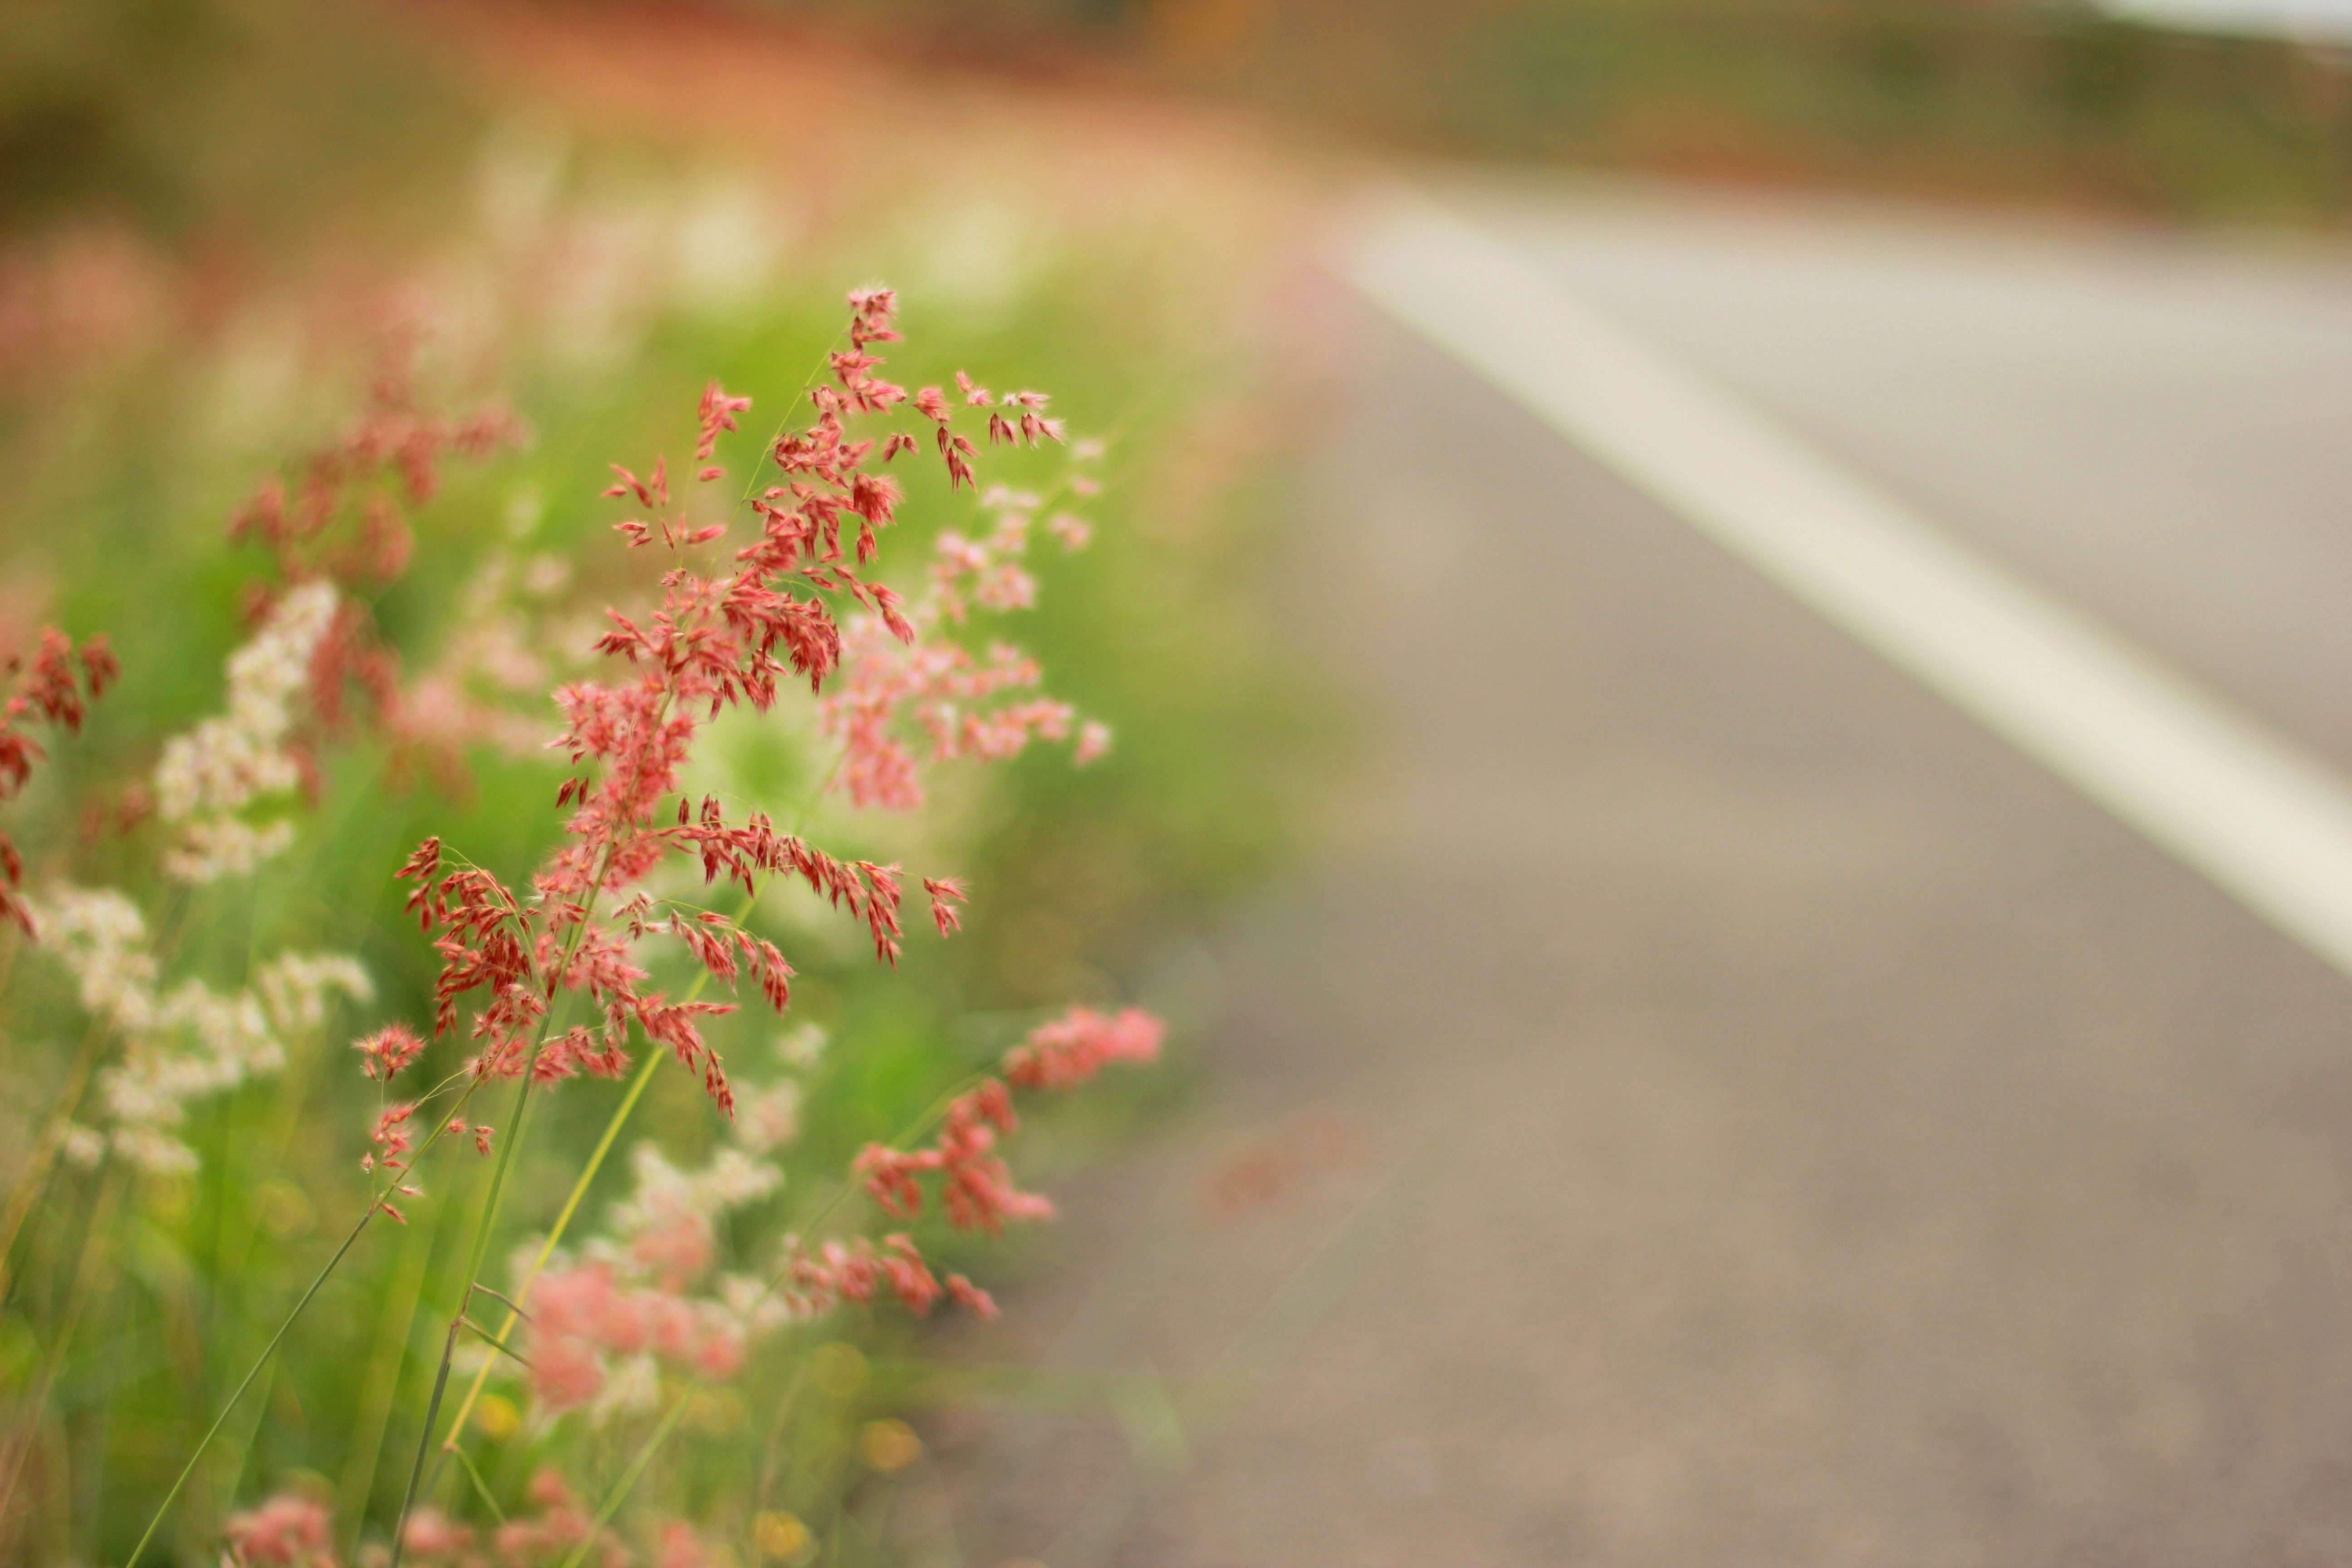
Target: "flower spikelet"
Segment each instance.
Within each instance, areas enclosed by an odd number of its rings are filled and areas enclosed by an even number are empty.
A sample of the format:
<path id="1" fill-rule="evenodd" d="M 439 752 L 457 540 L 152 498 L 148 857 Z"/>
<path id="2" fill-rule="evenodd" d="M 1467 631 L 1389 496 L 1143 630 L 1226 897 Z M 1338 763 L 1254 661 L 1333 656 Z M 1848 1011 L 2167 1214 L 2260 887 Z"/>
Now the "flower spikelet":
<path id="1" fill-rule="evenodd" d="M 28 723 L 39 720 L 78 734 L 87 713 L 87 702 L 97 700 L 119 676 L 119 667 L 103 636 L 87 639 L 78 654 L 70 638 L 54 627 L 44 627 L 29 664 L 10 660 L 5 672 L 16 677 L 13 689 L 0 706 L 0 803 L 18 795 L 28 782 L 35 765 L 46 753 L 26 731 Z M 16 891 L 23 879 L 23 856 L 8 835 L 0 833 L 0 921 L 13 921 L 29 936 L 35 930 L 31 910 Z"/>
<path id="2" fill-rule="evenodd" d="M 1039 1026 L 1004 1058 L 1003 1072 L 1013 1085 L 1033 1089 L 1065 1089 L 1087 1081 L 1110 1062 L 1147 1063 L 1157 1058 L 1165 1027 L 1160 1019 L 1132 1006 L 1109 1016 L 1083 1006 L 1074 1006 L 1062 1017 Z"/>

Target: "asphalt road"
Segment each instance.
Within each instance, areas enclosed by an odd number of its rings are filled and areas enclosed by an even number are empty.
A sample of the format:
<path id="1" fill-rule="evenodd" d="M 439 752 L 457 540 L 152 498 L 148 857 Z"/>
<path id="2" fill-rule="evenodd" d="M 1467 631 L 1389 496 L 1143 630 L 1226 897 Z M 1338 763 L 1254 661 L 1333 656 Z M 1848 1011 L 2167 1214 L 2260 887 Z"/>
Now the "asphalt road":
<path id="1" fill-rule="evenodd" d="M 1302 637 L 1379 719 L 1380 763 L 1311 866 L 1170 970 L 1177 992 L 1216 995 L 1213 1103 L 1062 1198 L 1092 1268 L 1042 1283 L 974 1356 L 1097 1372 L 1072 1408 L 947 1424 L 964 1531 L 940 1555 L 1080 1564 L 2323 1563 L 2352 1560 L 2352 992 L 2344 978 L 1622 482 L 1439 352 L 1360 306 L 1350 399 L 1302 480 L 1312 501 L 1289 578 Z M 2352 263 L 2113 234 L 2006 229 L 1807 207 L 1486 188 L 1454 198 L 1619 321 L 2012 569 L 2351 770 Z"/>

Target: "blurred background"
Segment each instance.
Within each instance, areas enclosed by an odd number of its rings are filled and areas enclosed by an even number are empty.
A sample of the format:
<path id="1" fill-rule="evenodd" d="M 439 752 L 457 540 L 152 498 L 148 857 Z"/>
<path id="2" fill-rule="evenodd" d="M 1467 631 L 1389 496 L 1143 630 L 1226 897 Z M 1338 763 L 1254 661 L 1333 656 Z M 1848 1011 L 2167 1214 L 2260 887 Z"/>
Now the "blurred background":
<path id="1" fill-rule="evenodd" d="M 977 889 L 969 939 L 883 983 L 810 927 L 802 1008 L 845 1045 L 811 1090 L 795 1170 L 829 1169 L 1002 1043 L 1005 1020 L 1068 995 L 1154 1005 L 1176 1028 L 1167 1070 L 1039 1130 L 1028 1169 L 1066 1215 L 999 1263 L 1003 1323 L 874 1333 L 857 1414 L 907 1413 L 926 1455 L 868 1513 L 876 1560 L 949 1563 L 2340 1562 L 2352 1553 L 2352 1069 L 2337 965 L 1694 531 L 1671 499 L 1354 282 L 1379 204 L 1409 184 L 1668 362 L 2336 781 L 2351 765 L 2352 13 L 2319 0 L 715 0 L 693 5 L 376 0 L 9 0 L 0 30 L 0 648 L 22 653 L 47 621 L 112 637 L 124 683 L 10 813 L 34 875 L 129 876 L 94 801 L 152 764 L 154 739 L 213 712 L 261 557 L 223 541 L 253 481 L 342 427 L 394 341 L 447 405 L 506 399 L 532 430 L 522 450 L 452 472 L 374 621 L 410 668 L 428 668 L 492 612 L 568 629 L 609 593 L 590 559 L 606 464 L 670 446 L 706 378 L 782 409 L 834 337 L 845 289 L 887 279 L 906 301 L 899 379 L 1035 385 L 1109 452 L 1094 552 L 1053 567 L 1025 635 L 1056 692 L 1115 726 L 1118 752 L 1084 773 L 1043 757 L 949 789 L 926 840 L 840 813 L 828 830 L 880 851 L 950 846 Z M 118 1562 L 225 1375 L 194 1344 L 257 1342 L 349 1214 L 356 1085 L 245 1090 L 205 1126 L 205 1173 L 154 1192 L 103 1290 L 82 1288 L 72 1189 L 16 1247 L 0 1346 L 24 1480 L 0 1522 L 16 1562 Z M 297 873 L 178 913 L 193 963 L 225 973 L 289 939 L 360 952 L 394 1010 L 422 1005 L 431 956 L 393 915 L 383 872 L 429 831 L 516 868 L 544 848 L 543 763 L 487 743 L 437 763 L 363 733 L 331 752 Z M 414 1226 L 322 1307 L 179 1527 L 183 1561 L 269 1478 L 298 1474 L 352 1519 L 388 1520 L 453 1240 Z M 17 1170 L 71 1065 L 66 982 L 26 965 L 6 995 L 0 1145 Z M 729 730 L 712 778 L 753 799 L 808 792 L 810 737 Z M 691 1084 L 648 1108 L 671 1148 L 709 1142 Z M 1469 335 L 1513 342 L 1525 301 L 1454 297 Z M 575 1155 L 601 1122 L 584 1108 L 552 1136 Z"/>

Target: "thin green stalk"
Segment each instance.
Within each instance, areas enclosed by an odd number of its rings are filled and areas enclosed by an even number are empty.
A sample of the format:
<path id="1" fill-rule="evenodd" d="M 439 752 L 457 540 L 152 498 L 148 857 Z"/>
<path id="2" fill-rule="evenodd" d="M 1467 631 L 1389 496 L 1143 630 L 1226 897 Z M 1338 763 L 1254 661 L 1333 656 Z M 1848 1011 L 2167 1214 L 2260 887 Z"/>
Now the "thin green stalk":
<path id="1" fill-rule="evenodd" d="M 594 1178 L 659 1065 L 659 1053 L 648 1047 L 629 1089 L 609 1121 L 592 1155 L 575 1181 L 564 1205 L 518 1291 L 517 1301 L 527 1300 L 531 1287 L 551 1256 Z M 478 1370 L 452 1421 L 442 1447 L 444 1453 L 458 1448 L 464 1429 L 487 1384 L 491 1363 L 487 1360 Z M 505 1321 L 497 1337 L 502 1344 L 520 1322 L 520 1312 L 511 1304 Z"/>
<path id="2" fill-rule="evenodd" d="M 419 1489 L 430 1434 L 437 1420 L 439 1408 L 446 1391 L 458 1332 L 464 1321 L 462 1306 L 459 1314 L 452 1322 L 445 1341 L 425 1419 L 423 1431 L 401 1511 L 394 1526 L 392 1568 L 397 1568 L 405 1536 L 405 1525 Z M 466 1299 L 470 1300 L 470 1289 L 467 1290 Z"/>
<path id="3" fill-rule="evenodd" d="M 125 1166 L 114 1160 L 107 1167 L 91 1210 L 66 1310 L 49 1345 L 22 1424 L 26 1430 L 26 1440 L 16 1444 L 11 1452 L 5 1481 L 0 1484 L 0 1519 L 7 1518 L 30 1447 L 30 1434 L 39 1426 L 51 1390 L 98 1278 L 106 1238 L 110 1235 L 113 1216 L 126 1182 Z"/>
<path id="4" fill-rule="evenodd" d="M 551 1005 L 542 1016 L 531 1048 L 524 1063 L 514 1103 L 479 1215 L 463 1278 L 465 1283 L 440 1363 L 404 1499 L 394 1526 L 389 1568 L 399 1568 L 404 1544 L 405 1524 L 418 1497 L 455 1348 L 457 1328 L 467 1311 L 499 1211 L 505 1179 L 524 1137 L 537 1061 L 557 1016 L 552 996 L 568 975 L 590 926 L 596 897 L 611 867 L 613 848 L 609 842 L 599 862 L 592 889 L 561 955 L 551 984 Z"/>
<path id="5" fill-rule="evenodd" d="M 109 1035 L 102 1022 L 93 1019 L 69 1073 L 68 1082 L 35 1144 L 33 1152 L 10 1193 L 5 1211 L 0 1213 L 0 1299 L 4 1299 L 11 1280 L 6 1265 L 16 1242 L 40 1194 Z"/>
<path id="6" fill-rule="evenodd" d="M 133 1568 L 212 1443 L 255 1380 L 316 1295 L 384 1205 L 398 1182 L 395 1174 L 382 1187 L 372 1192 L 367 1207 L 292 1308 L 205 1431 L 152 1517 L 123 1568 Z M 411 1163 L 420 1163 L 444 1135 L 447 1119 L 436 1118 L 436 1125 Z M 478 1087 L 478 1080 L 469 1086 L 450 1109 L 453 1114 L 463 1111 Z M 425 1099 L 447 1087 L 456 1074 L 427 1092 Z"/>
<path id="7" fill-rule="evenodd" d="M 460 1450 L 457 1458 L 478 1495 L 499 1524 L 506 1524 L 507 1519 L 487 1482 L 470 1458 Z"/>
<path id="8" fill-rule="evenodd" d="M 515 1104 L 483 1204 L 463 1277 L 466 1283 L 445 1344 L 404 1497 L 394 1528 L 390 1568 L 399 1568 L 406 1524 L 419 1492 L 431 1438 L 446 1391 L 457 1333 L 472 1298 L 472 1282 L 480 1272 L 506 1176 L 524 1130 L 534 1073 L 527 1063 L 518 1089 Z M 537 1049 L 535 1045 L 530 1062 L 535 1063 Z"/>
<path id="9" fill-rule="evenodd" d="M 698 1379 L 683 1391 L 635 1456 L 598 1511 L 587 1533 L 564 1560 L 561 1568 L 577 1568 L 634 1487 L 653 1457 L 675 1429 L 693 1398 L 704 1389 L 703 1380 Z"/>
<path id="10" fill-rule="evenodd" d="M 134 1568 L 206 1450 L 257 1375 L 268 1363 L 292 1326 L 378 1212 L 381 1202 L 373 1202 L 308 1287 L 240 1382 L 204 1435 L 153 1514 L 123 1567 Z"/>
<path id="11" fill-rule="evenodd" d="M 397 1389 L 399 1371 L 414 1325 L 444 1210 L 436 1205 L 430 1231 L 412 1232 L 406 1240 L 376 1333 L 373 1354 L 362 1384 L 360 1408 L 340 1489 L 340 1512 L 355 1532 L 380 1462 L 383 1437 Z"/>

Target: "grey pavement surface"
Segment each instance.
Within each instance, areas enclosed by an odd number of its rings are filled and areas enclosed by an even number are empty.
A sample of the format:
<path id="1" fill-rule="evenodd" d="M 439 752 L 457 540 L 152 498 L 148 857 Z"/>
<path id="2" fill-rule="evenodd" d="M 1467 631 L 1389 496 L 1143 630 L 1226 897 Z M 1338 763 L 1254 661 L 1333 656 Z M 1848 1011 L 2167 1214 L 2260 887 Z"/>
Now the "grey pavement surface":
<path id="1" fill-rule="evenodd" d="M 1302 644 L 1339 669 L 1382 726 L 1380 763 L 1315 860 L 1177 968 L 1220 993 L 1212 1103 L 1061 1194 L 1082 1265 L 1034 1286 L 974 1356 L 1103 1373 L 1072 1411 L 965 1417 L 940 1432 L 964 1479 L 962 1559 L 1080 1564 L 2330 1563 L 2352 1555 L 2352 986 L 1953 710 L 1878 662 L 1451 363 L 1362 309 L 1351 403 L 1314 458 L 1292 581 Z M 2352 758 L 2352 632 L 2334 607 L 2352 564 L 2352 267 L 2110 237 L 1978 234 L 1947 224 L 1629 199 L 1568 204 L 1486 193 L 1479 213 L 1623 319 L 2018 570 L 2144 641 L 2341 762 Z"/>
<path id="2" fill-rule="evenodd" d="M 2342 252 L 2102 230 L 1903 218 L 1838 205 L 1694 203 L 1625 192 L 1567 202 L 1507 185 L 1463 195 L 1460 205 L 1624 323 L 2032 580 L 2178 663 L 2352 771 L 2352 622 L 2342 605 L 2352 574 L 2352 259 Z"/>

